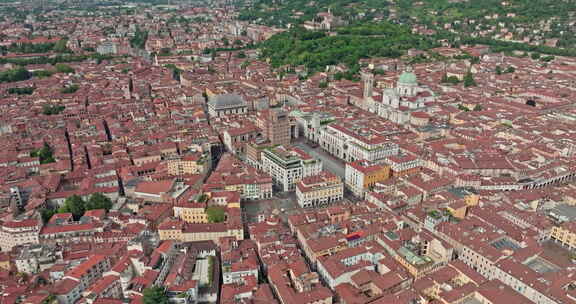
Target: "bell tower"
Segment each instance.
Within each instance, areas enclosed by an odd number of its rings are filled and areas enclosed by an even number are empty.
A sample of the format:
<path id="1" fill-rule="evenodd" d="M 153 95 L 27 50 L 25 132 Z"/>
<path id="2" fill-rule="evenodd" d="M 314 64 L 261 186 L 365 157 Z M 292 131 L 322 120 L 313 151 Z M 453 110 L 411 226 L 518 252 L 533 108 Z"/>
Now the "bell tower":
<path id="1" fill-rule="evenodd" d="M 371 73 L 364 73 L 363 75 L 362 73 L 363 83 L 363 98 L 365 99 L 369 98 L 373 96 L 374 75 Z"/>

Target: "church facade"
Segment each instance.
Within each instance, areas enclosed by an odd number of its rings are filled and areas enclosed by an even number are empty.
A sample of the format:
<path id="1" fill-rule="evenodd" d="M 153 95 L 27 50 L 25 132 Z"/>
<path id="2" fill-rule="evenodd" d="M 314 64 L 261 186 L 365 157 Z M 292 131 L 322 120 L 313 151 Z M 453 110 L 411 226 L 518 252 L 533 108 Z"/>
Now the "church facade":
<path id="1" fill-rule="evenodd" d="M 365 75 L 364 80 L 364 103 L 367 109 L 372 112 L 397 124 L 404 124 L 408 123 L 412 112 L 421 111 L 426 111 L 426 103 L 435 100 L 432 91 L 419 85 L 416 76 L 412 71 L 408 69 L 400 76 L 394 88 L 383 89 L 380 101 L 373 97 L 373 75 Z"/>

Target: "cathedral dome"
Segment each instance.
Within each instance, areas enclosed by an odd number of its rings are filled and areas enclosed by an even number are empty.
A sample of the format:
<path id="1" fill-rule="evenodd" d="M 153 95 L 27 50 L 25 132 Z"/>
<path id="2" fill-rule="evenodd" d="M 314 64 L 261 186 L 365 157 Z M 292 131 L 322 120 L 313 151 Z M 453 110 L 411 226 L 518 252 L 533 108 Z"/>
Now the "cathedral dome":
<path id="1" fill-rule="evenodd" d="M 417 78 L 415 74 L 411 72 L 403 72 L 398 81 L 399 84 L 410 85 L 417 85 Z"/>

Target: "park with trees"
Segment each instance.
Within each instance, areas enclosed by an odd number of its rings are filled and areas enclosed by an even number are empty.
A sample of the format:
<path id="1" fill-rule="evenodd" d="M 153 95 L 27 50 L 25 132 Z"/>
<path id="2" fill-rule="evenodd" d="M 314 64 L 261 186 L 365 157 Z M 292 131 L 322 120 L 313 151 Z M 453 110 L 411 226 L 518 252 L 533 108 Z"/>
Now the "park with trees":
<path id="1" fill-rule="evenodd" d="M 61 213 L 72 213 L 74 220 L 79 220 L 83 216 L 85 212 L 90 210 L 105 209 L 106 211 L 110 210 L 113 206 L 111 199 L 104 195 L 100 193 L 93 193 L 86 201 L 81 197 L 77 195 L 73 195 L 69 197 L 64 201 L 63 205 L 58 208 L 49 208 L 47 207 L 40 210 L 42 217 L 44 222 L 47 222 L 54 214 Z"/>

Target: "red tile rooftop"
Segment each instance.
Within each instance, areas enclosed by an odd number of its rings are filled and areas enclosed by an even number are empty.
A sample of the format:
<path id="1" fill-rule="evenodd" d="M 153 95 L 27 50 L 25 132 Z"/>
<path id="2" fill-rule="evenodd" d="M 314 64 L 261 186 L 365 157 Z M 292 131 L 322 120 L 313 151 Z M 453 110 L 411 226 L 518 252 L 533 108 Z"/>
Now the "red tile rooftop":
<path id="1" fill-rule="evenodd" d="M 115 275 L 107 275 L 100 279 L 95 282 L 88 290 L 88 291 L 97 295 L 99 295 L 103 292 L 116 281 L 120 281 L 120 277 Z"/>
<path id="2" fill-rule="evenodd" d="M 198 281 L 194 280 L 188 280 L 178 285 L 172 286 L 168 288 L 168 291 L 173 292 L 186 292 L 194 288 L 198 285 Z"/>
<path id="3" fill-rule="evenodd" d="M 52 290 L 54 294 L 59 295 L 65 295 L 69 294 L 72 290 L 80 284 L 80 282 L 72 279 L 66 278 L 61 280 L 54 286 Z"/>
<path id="4" fill-rule="evenodd" d="M 349 166 L 365 174 L 372 172 L 378 171 L 384 168 L 385 166 L 384 164 L 370 163 L 372 162 L 361 160 L 357 161 L 347 163 Z"/>
<path id="5" fill-rule="evenodd" d="M 23 228 L 39 228 L 41 223 L 38 220 L 34 219 L 26 219 L 28 220 L 16 221 L 10 221 L 2 223 L 2 226 L 8 228 L 14 229 Z"/>
<path id="6" fill-rule="evenodd" d="M 102 218 L 105 216 L 106 212 L 106 210 L 104 209 L 92 209 L 94 210 L 89 210 L 85 212 L 83 216 L 88 217 Z"/>
<path id="7" fill-rule="evenodd" d="M 174 180 L 162 180 L 164 181 L 159 181 L 143 182 L 139 183 L 136 187 L 135 192 L 154 194 L 159 195 L 157 194 L 165 193 L 169 192 L 172 188 L 174 183 Z"/>
<path id="8" fill-rule="evenodd" d="M 158 229 L 161 230 L 182 230 L 185 224 L 185 222 L 178 220 L 168 220 L 159 225 Z"/>
<path id="9" fill-rule="evenodd" d="M 102 255 L 91 255 L 88 260 L 75 267 L 71 270 L 66 273 L 66 276 L 69 277 L 79 279 L 88 274 L 88 272 L 92 270 L 97 265 L 107 259 L 107 257 Z"/>
<path id="10" fill-rule="evenodd" d="M 71 232 L 95 231 L 101 225 L 94 223 L 74 223 L 72 224 L 66 224 L 50 226 L 45 226 L 41 229 L 40 235 L 47 235 Z"/>
<path id="11" fill-rule="evenodd" d="M 47 292 L 46 294 L 42 294 L 34 295 L 28 297 L 21 303 L 26 304 L 41 304 L 45 303 L 45 301 L 49 296 L 49 294 Z"/>

